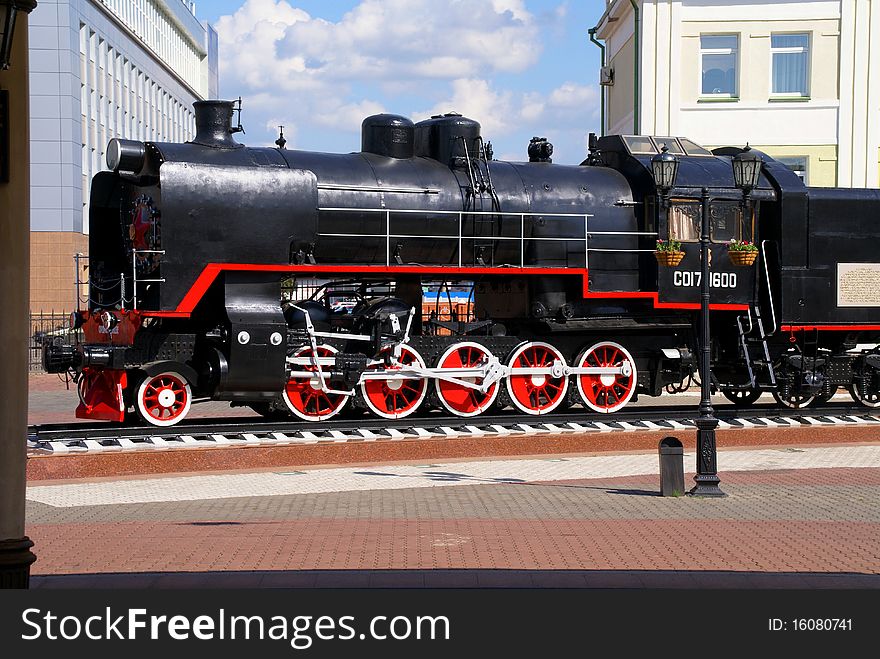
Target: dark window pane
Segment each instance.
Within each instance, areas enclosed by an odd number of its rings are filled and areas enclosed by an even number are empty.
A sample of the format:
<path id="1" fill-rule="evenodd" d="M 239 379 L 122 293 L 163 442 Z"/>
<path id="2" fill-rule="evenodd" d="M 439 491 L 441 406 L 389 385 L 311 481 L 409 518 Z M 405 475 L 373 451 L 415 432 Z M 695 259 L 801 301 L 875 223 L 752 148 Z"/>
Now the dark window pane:
<path id="1" fill-rule="evenodd" d="M 742 233 L 742 229 L 741 210 L 738 204 L 721 202 L 716 202 L 710 205 L 710 237 L 712 241 L 719 242 L 728 242 L 735 239 L 741 239 Z"/>
<path id="2" fill-rule="evenodd" d="M 702 54 L 702 94 L 725 94 L 734 95 L 736 91 L 736 54 Z"/>
<path id="3" fill-rule="evenodd" d="M 665 145 L 670 153 L 681 155 L 685 155 L 683 150 L 679 145 L 675 137 L 658 137 L 654 136 L 654 141 L 658 149 L 661 149 Z"/>
<path id="4" fill-rule="evenodd" d="M 652 154 L 657 153 L 657 149 L 652 142 L 649 137 L 643 136 L 625 136 L 624 141 L 632 154 Z"/>

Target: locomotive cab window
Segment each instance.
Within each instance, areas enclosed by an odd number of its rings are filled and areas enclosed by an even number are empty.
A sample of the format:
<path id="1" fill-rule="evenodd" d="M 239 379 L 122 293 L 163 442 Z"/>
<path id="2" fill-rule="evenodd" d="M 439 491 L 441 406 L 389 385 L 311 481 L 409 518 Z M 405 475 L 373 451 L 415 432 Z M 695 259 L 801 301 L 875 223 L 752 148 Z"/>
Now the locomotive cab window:
<path id="1" fill-rule="evenodd" d="M 699 202 L 673 200 L 668 212 L 668 227 L 670 239 L 686 242 L 699 242 L 701 226 L 701 207 Z"/>
<path id="2" fill-rule="evenodd" d="M 747 225 L 743 220 L 742 209 L 738 201 L 712 201 L 709 206 L 710 226 L 710 241 L 720 243 L 735 240 L 752 240 L 752 221 Z M 669 209 L 668 222 L 669 238 L 683 242 L 697 242 L 700 238 L 702 221 L 701 216 L 701 204 L 696 201 L 673 200 Z"/>

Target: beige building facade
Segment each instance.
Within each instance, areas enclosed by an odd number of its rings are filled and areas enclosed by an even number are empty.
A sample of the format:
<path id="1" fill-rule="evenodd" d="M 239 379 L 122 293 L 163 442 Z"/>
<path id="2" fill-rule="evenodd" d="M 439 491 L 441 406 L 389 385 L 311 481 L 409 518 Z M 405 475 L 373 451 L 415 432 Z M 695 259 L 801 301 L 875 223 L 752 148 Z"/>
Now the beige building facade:
<path id="1" fill-rule="evenodd" d="M 812 186 L 880 187 L 880 40 L 880 6 L 872 7 L 872 0 L 610 0 L 593 33 L 604 45 L 605 65 L 602 72 L 603 132 L 686 136 L 708 147 L 749 144 L 788 164 Z"/>

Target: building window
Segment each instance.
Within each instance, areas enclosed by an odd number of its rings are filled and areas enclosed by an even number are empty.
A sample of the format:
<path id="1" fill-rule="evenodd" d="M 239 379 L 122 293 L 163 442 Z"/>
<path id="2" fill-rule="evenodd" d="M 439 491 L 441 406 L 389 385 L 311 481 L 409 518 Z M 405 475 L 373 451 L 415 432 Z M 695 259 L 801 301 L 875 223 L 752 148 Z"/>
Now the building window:
<path id="1" fill-rule="evenodd" d="M 701 92 L 703 96 L 737 97 L 737 73 L 738 35 L 701 35 L 700 40 L 701 51 L 700 56 L 702 81 Z"/>
<path id="2" fill-rule="evenodd" d="M 775 95 L 796 96 L 809 96 L 809 34 L 771 34 L 772 86 L 771 93 Z"/>
<path id="3" fill-rule="evenodd" d="M 794 157 L 780 157 L 776 158 L 777 161 L 785 165 L 795 173 L 806 185 L 807 179 L 807 157 L 803 156 L 798 156 Z"/>

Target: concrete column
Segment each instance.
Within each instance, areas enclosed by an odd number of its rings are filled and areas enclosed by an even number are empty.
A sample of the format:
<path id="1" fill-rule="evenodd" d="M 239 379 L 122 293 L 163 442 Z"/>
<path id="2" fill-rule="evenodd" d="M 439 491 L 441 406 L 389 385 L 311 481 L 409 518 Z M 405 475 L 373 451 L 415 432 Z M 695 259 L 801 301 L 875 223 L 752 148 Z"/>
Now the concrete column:
<path id="1" fill-rule="evenodd" d="M 28 15 L 20 11 L 16 21 L 10 68 L 0 71 L 0 89 L 5 90 L 8 96 L 9 182 L 0 182 L 0 290 L 2 297 L 0 320 L 0 346 L 4 352 L 0 366 L 0 491 L 0 588 L 27 588 L 29 579 L 30 566 L 36 558 L 30 550 L 33 544 L 25 535 L 25 493 L 28 369 L 29 303 L 29 148 Z"/>

